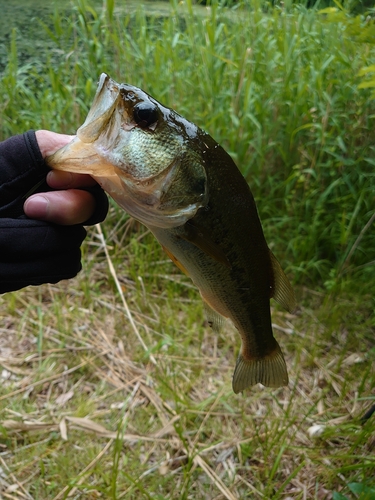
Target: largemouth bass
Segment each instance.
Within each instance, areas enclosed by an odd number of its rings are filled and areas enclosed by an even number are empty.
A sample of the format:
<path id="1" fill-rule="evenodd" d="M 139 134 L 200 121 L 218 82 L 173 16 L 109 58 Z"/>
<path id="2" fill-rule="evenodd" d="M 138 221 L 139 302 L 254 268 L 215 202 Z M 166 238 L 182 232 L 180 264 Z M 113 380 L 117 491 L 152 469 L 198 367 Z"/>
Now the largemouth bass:
<path id="1" fill-rule="evenodd" d="M 271 296 L 291 313 L 295 308 L 295 300 L 292 288 L 281 267 L 266 243 L 253 196 L 247 183 L 231 158 L 211 136 L 140 89 L 127 84 L 118 84 L 106 74 L 102 74 L 92 106 L 83 125 L 78 129 L 76 139 L 46 160 L 53 169 L 90 174 L 123 209 L 150 229 L 174 263 L 191 278 L 199 290 L 207 309 L 209 322 L 217 332 L 222 326 L 221 318 L 230 318 L 241 335 L 242 343 L 232 381 L 234 393 L 238 393 L 257 382 L 273 388 L 288 384 L 287 368 L 279 345 L 273 335 L 270 310 Z"/>

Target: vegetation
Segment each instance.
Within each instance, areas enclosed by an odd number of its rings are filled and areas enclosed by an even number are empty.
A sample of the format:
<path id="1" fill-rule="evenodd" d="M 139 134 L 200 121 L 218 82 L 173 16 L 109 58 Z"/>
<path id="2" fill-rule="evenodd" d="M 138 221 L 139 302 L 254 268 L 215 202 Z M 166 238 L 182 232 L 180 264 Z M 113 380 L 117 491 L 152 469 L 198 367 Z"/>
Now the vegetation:
<path id="1" fill-rule="evenodd" d="M 256 387 L 239 397 L 232 393 L 230 383 L 240 336 L 230 329 L 218 337 L 207 327 L 197 290 L 169 262 L 151 235 L 112 203 L 106 223 L 91 229 L 83 248 L 83 270 L 76 279 L 57 285 L 26 289 L 0 297 L 0 378 L 0 491 L 4 498 L 60 499 L 65 498 L 245 499 L 375 499 L 374 416 L 364 423 L 359 420 L 375 401 L 374 342 L 374 207 L 375 185 L 374 125 L 375 105 L 371 92 L 375 31 L 371 15 L 350 16 L 340 5 L 320 12 L 300 5 L 279 7 L 253 0 L 222 8 L 213 0 L 211 8 L 193 6 L 190 0 L 137 7 L 108 0 L 101 6 L 86 0 L 75 0 L 72 8 L 39 22 L 41 39 L 48 38 L 48 49 L 31 56 L 18 47 L 19 31 L 13 31 L 8 46 L 7 61 L 1 76 L 1 138 L 35 127 L 73 133 L 83 121 L 91 103 L 99 74 L 106 71 L 116 80 L 135 84 L 205 129 L 231 153 L 252 188 L 270 246 L 295 284 L 300 308 L 294 317 L 272 307 L 275 333 L 285 353 L 291 380 L 289 388 L 273 390 Z"/>

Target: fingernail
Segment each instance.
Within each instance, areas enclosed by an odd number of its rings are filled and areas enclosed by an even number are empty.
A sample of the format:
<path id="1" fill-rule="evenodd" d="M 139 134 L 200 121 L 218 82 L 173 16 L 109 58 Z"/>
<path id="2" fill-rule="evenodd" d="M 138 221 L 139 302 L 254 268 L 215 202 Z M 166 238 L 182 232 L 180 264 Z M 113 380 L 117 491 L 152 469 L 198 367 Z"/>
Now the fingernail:
<path id="1" fill-rule="evenodd" d="M 46 197 L 39 195 L 34 195 L 25 202 L 24 209 L 25 212 L 28 217 L 39 219 L 43 219 L 47 217 L 48 213 L 49 205 L 49 201 Z"/>
<path id="2" fill-rule="evenodd" d="M 69 172 L 52 170 L 47 175 L 47 182 L 49 186 L 55 189 L 65 189 L 69 188 L 71 184 L 73 179 L 73 175 Z"/>

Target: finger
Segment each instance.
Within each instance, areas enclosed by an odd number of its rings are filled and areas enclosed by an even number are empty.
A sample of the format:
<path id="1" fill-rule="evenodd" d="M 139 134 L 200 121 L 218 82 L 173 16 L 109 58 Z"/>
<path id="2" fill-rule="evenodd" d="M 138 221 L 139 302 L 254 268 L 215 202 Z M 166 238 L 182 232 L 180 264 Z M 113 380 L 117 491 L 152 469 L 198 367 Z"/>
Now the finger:
<path id="1" fill-rule="evenodd" d="M 34 195 L 27 199 L 24 205 L 25 214 L 30 218 L 47 221 L 62 225 L 68 225 L 81 224 L 88 220 L 94 212 L 95 206 L 95 199 L 91 194 L 85 191 L 76 189 L 61 191 L 53 191 Z"/>
<path id="2" fill-rule="evenodd" d="M 96 184 L 95 180 L 91 176 L 84 174 L 78 174 L 62 171 L 58 171 L 50 171 L 47 176 L 47 184 L 53 189 L 70 189 L 84 187 L 91 187 Z"/>
<path id="3" fill-rule="evenodd" d="M 52 154 L 67 144 L 72 141 L 75 136 L 71 135 L 60 134 L 46 130 L 39 130 L 35 132 L 35 133 L 39 148 L 44 159 L 47 156 Z"/>

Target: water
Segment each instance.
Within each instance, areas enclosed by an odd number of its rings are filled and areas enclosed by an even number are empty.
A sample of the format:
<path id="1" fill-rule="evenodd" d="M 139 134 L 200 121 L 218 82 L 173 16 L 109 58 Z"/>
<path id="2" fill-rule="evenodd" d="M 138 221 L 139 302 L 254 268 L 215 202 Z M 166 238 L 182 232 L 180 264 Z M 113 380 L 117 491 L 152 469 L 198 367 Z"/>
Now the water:
<path id="1" fill-rule="evenodd" d="M 4 70 L 8 58 L 11 36 L 14 32 L 16 40 L 19 64 L 22 65 L 37 59 L 43 59 L 48 51 L 51 42 L 43 27 L 43 23 L 53 30 L 52 17 L 55 7 L 59 9 L 60 15 L 69 15 L 72 11 L 74 7 L 74 2 L 67 2 L 62 5 L 61 0 L 50 0 L 47 2 L 44 0 L 0 0 L 0 75 Z M 170 5 L 169 1 L 131 0 L 117 2 L 116 9 L 120 9 L 129 12 L 134 12 L 143 4 L 147 10 L 148 15 L 169 15 L 170 9 Z M 93 0 L 91 3 L 100 8 L 103 4 L 102 0 Z"/>

